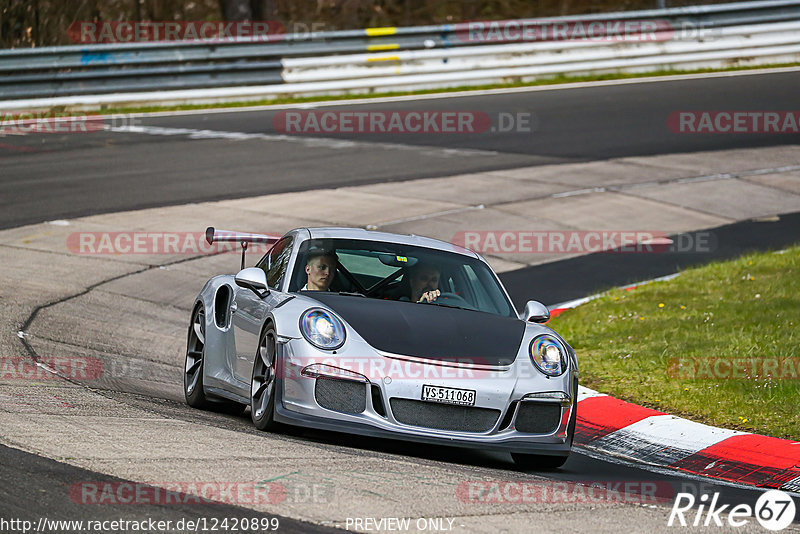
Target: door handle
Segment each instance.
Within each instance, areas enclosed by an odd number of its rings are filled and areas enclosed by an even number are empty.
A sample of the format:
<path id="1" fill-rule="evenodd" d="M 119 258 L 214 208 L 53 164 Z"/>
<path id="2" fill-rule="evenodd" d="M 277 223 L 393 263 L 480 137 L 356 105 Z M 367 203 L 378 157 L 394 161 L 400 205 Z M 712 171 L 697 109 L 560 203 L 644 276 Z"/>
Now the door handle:
<path id="1" fill-rule="evenodd" d="M 230 310 L 232 314 L 235 314 L 238 309 L 236 302 L 233 302 L 230 306 Z"/>

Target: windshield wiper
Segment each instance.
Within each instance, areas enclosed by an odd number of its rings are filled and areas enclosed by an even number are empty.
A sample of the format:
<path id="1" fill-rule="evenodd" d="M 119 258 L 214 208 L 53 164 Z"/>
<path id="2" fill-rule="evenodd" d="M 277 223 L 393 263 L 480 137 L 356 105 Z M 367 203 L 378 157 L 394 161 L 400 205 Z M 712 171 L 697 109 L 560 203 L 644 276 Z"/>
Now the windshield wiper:
<path id="1" fill-rule="evenodd" d="M 476 311 L 475 309 L 469 308 L 464 307 L 451 304 L 447 304 L 438 302 L 434 301 L 427 304 L 429 304 L 437 305 L 438 306 L 452 308 L 465 310 L 470 311 Z"/>
<path id="2" fill-rule="evenodd" d="M 338 292 L 339 295 L 348 296 L 354 296 L 359 297 L 366 298 L 366 295 L 356 292 L 349 292 L 342 291 Z"/>

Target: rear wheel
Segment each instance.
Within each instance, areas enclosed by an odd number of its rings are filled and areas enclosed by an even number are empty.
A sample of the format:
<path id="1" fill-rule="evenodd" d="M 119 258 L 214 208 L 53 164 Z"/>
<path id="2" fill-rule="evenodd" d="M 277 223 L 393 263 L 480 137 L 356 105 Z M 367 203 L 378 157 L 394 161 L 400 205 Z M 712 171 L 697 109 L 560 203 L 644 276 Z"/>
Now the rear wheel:
<path id="1" fill-rule="evenodd" d="M 202 304 L 198 304 L 193 312 L 188 334 L 184 376 L 184 391 L 187 404 L 192 407 L 200 409 L 205 409 L 233 415 L 241 415 L 246 407 L 245 405 L 232 401 L 207 397 L 204 388 L 203 379 L 206 351 L 205 311 Z"/>
<path id="2" fill-rule="evenodd" d="M 275 403 L 277 350 L 276 335 L 274 328 L 270 326 L 262 333 L 257 353 L 255 357 L 251 382 L 251 419 L 258 430 L 274 430 L 278 425 L 274 420 Z"/>
<path id="3" fill-rule="evenodd" d="M 204 409 L 209 407 L 210 403 L 206 397 L 203 386 L 203 376 L 205 353 L 205 312 L 202 305 L 198 305 L 193 312 L 188 332 L 187 348 L 185 361 L 184 384 L 185 398 L 188 405 L 197 408 Z"/>

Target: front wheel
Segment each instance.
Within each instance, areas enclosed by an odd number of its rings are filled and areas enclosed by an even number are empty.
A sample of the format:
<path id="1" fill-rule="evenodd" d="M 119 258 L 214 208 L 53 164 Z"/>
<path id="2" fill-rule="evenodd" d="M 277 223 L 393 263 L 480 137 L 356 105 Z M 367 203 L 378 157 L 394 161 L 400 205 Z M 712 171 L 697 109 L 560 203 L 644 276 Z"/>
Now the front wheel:
<path id="1" fill-rule="evenodd" d="M 278 425 L 274 420 L 276 380 L 277 345 L 276 341 L 277 337 L 274 328 L 270 327 L 262 333 L 254 362 L 251 383 L 251 419 L 258 430 L 274 430 Z"/>

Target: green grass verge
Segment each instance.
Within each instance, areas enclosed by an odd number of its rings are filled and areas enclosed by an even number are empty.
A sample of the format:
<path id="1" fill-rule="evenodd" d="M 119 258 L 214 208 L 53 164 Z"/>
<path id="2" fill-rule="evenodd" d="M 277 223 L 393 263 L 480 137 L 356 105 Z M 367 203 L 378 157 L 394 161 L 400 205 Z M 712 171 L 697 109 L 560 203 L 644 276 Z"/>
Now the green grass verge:
<path id="1" fill-rule="evenodd" d="M 800 66 L 800 63 L 788 63 L 756 66 L 739 66 L 717 69 L 675 70 L 665 70 L 646 73 L 615 73 L 579 76 L 558 75 L 529 82 L 522 82 L 503 84 L 464 86 L 459 87 L 412 91 L 404 91 L 330 96 L 326 95 L 303 97 L 289 97 L 258 99 L 248 101 L 205 104 L 155 105 L 129 107 L 99 106 L 93 113 L 113 114 L 118 113 L 141 113 L 211 109 L 220 109 L 304 103 L 354 100 L 368 98 L 380 98 L 402 96 L 435 94 L 510 88 L 539 86 L 598 81 L 632 79 L 690 74 L 714 73 Z M 87 111 L 70 111 L 65 106 L 53 107 L 50 112 L 66 115 L 82 115 Z"/>
<path id="2" fill-rule="evenodd" d="M 674 280 L 647 284 L 629 291 L 613 289 L 599 298 L 553 318 L 550 325 L 574 347 L 578 356 L 583 385 L 625 400 L 720 427 L 731 428 L 791 439 L 800 439 L 800 246 L 795 246 L 782 253 L 768 252 L 748 255 L 732 261 L 718 262 L 684 271 Z"/>

